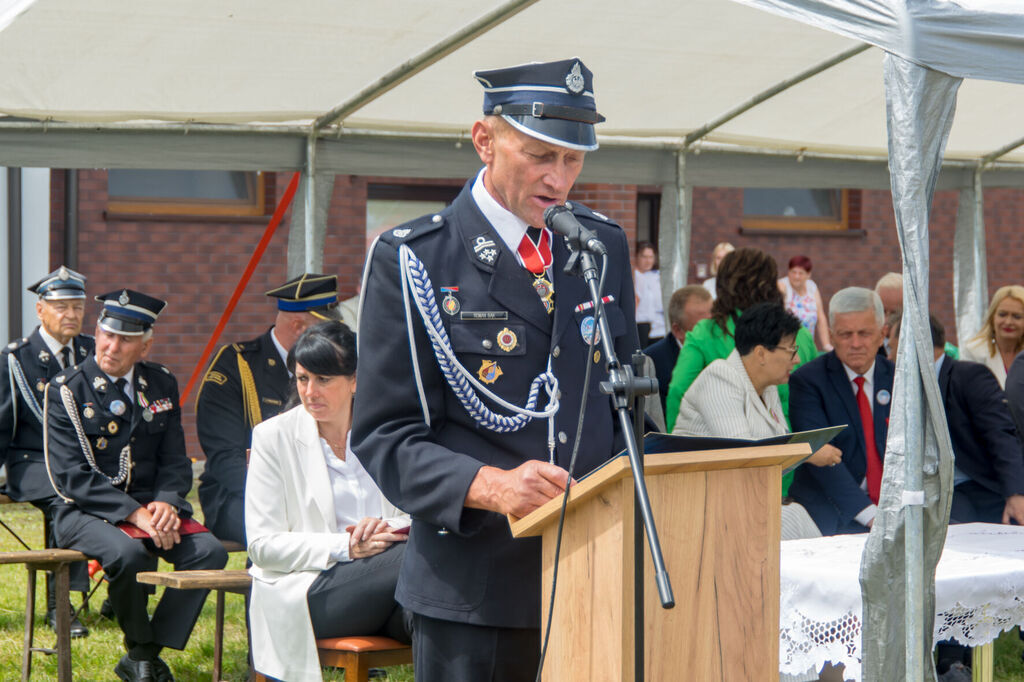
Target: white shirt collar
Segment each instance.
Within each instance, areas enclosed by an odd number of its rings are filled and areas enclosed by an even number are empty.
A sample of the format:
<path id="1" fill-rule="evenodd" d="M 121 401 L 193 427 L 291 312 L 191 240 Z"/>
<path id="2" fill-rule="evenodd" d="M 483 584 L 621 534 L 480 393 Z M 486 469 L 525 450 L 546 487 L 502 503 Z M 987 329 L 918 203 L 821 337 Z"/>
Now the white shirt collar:
<path id="1" fill-rule="evenodd" d="M 529 226 L 526 222 L 499 204 L 486 188 L 483 178 L 486 171 L 486 166 L 478 174 L 471 190 L 472 196 L 484 216 L 496 231 L 513 254 L 517 254 L 519 245 Z"/>
<path id="2" fill-rule="evenodd" d="M 936 359 L 934 363 L 936 373 L 937 377 L 941 370 L 942 365 L 945 357 L 945 352 Z"/>
<path id="3" fill-rule="evenodd" d="M 276 335 L 276 326 L 271 329 L 271 338 L 281 358 L 282 363 L 287 369 L 287 358 L 288 352 L 279 341 Z M 291 375 L 290 371 L 288 375 Z"/>
<path id="4" fill-rule="evenodd" d="M 865 380 L 865 384 L 868 388 L 873 386 L 873 378 L 875 363 L 873 361 L 870 367 L 863 375 L 861 375 L 855 372 L 843 363 L 843 367 L 851 384 L 853 383 L 855 378 L 859 376 L 863 376 Z"/>
<path id="5" fill-rule="evenodd" d="M 129 372 L 122 377 L 126 380 L 125 392 L 130 399 L 134 400 L 134 386 L 133 382 L 134 370 L 134 364 Z M 116 382 L 119 378 L 109 375 L 104 372 L 112 384 L 116 384 Z"/>
<path id="6" fill-rule="evenodd" d="M 60 364 L 60 355 L 61 351 L 65 346 L 47 332 L 45 328 L 40 324 L 39 329 L 40 335 L 44 342 L 51 352 L 54 357 L 58 358 L 58 364 Z M 72 365 L 76 360 L 74 353 L 73 341 L 69 341 L 69 343 L 65 345 L 70 348 L 72 352 Z"/>

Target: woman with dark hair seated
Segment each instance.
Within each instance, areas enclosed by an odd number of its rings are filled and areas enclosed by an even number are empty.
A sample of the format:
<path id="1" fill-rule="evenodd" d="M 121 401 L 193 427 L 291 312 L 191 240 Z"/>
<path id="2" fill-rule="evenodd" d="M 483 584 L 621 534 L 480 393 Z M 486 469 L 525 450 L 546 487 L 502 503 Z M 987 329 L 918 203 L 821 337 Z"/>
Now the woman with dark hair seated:
<path id="1" fill-rule="evenodd" d="M 700 373 L 683 398 L 673 433 L 683 435 L 754 439 L 760 439 L 789 433 L 778 392 L 778 386 L 787 383 L 791 371 L 797 363 L 796 335 L 801 329 L 801 322 L 780 304 L 775 302 L 756 304 L 747 309 L 735 325 L 735 348 L 726 358 L 713 361 Z M 783 505 L 783 539 L 821 536 L 819 531 L 804 508 L 795 502 Z"/>
<path id="2" fill-rule="evenodd" d="M 356 386 L 356 335 L 343 323 L 328 320 L 309 328 L 300 336 L 286 358 L 301 404 L 255 427 L 245 490 L 245 522 L 253 581 L 250 606 L 250 630 L 255 668 L 265 675 L 290 682 L 322 679 L 315 639 L 359 635 L 383 635 L 408 643 L 410 639 L 409 619 L 393 597 L 410 520 L 386 500 L 348 446 L 352 404 Z"/>

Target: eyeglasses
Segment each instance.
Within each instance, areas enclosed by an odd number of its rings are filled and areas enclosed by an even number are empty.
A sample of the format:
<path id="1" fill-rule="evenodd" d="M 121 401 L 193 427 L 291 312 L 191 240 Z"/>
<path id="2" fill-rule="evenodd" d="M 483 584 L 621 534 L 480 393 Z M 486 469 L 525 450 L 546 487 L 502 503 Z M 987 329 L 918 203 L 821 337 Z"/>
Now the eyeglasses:
<path id="1" fill-rule="evenodd" d="M 798 347 L 789 347 L 780 345 L 773 348 L 772 350 L 782 350 L 788 352 L 790 355 L 790 360 L 794 359 L 798 353 Z"/>

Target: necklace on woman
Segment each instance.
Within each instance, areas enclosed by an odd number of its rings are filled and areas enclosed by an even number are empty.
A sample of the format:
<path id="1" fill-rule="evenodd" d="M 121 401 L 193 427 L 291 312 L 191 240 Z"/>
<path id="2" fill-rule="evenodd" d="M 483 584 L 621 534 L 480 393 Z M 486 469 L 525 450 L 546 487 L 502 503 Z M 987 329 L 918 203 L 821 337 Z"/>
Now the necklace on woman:
<path id="1" fill-rule="evenodd" d="M 327 437 L 322 431 L 318 429 L 318 433 L 323 440 L 327 443 L 335 455 L 338 459 L 345 460 L 346 446 L 346 439 L 336 440 Z"/>

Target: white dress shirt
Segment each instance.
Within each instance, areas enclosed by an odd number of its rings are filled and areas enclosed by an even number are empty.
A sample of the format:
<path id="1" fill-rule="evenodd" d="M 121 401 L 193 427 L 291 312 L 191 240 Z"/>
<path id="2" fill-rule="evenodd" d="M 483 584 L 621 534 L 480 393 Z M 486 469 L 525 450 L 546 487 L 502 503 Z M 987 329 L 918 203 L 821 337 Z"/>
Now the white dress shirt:
<path id="1" fill-rule="evenodd" d="M 382 506 L 383 496 L 381 492 L 353 452 L 350 445 L 351 433 L 346 440 L 346 453 L 344 461 L 337 457 L 324 437 L 319 439 L 327 467 L 334 500 L 334 507 L 339 533 L 339 544 L 331 553 L 332 558 L 341 562 L 349 561 L 349 533 L 343 530 L 368 516 L 377 516 Z"/>
<path id="2" fill-rule="evenodd" d="M 59 365 L 64 369 L 68 368 L 63 361 L 62 350 L 66 347 L 71 350 L 72 365 L 75 361 L 75 351 L 72 340 L 67 344 L 61 344 L 58 340 L 48 333 L 44 327 L 40 324 L 39 331 L 41 337 L 53 356 L 57 358 Z"/>
<path id="3" fill-rule="evenodd" d="M 520 265 L 524 264 L 518 252 L 519 246 L 530 225 L 514 214 L 499 204 L 486 188 L 484 181 L 485 167 L 478 173 L 471 190 L 472 197 L 484 216 L 492 226 L 509 249 L 515 256 Z M 549 244 L 553 238 L 550 230 L 543 226 L 534 226 L 544 229 L 548 234 Z M 546 274 L 550 277 L 551 266 L 546 269 Z"/>

